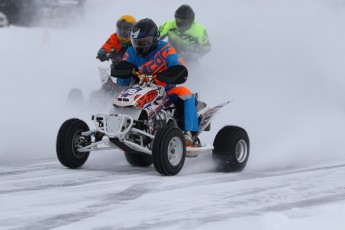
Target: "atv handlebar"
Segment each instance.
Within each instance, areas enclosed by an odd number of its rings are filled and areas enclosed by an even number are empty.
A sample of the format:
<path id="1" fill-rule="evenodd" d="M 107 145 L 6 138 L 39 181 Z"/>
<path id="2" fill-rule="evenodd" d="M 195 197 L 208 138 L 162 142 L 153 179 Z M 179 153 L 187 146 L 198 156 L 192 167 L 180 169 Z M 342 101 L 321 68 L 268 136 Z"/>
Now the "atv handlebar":
<path id="1" fill-rule="evenodd" d="M 111 52 L 106 52 L 105 55 L 108 59 L 109 60 L 113 54 L 112 50 Z M 99 57 L 97 54 L 96 59 L 99 59 Z"/>
<path id="2" fill-rule="evenodd" d="M 149 74 L 141 73 L 137 71 L 134 71 L 134 75 L 136 75 L 138 77 L 139 81 L 139 85 L 143 85 L 148 86 L 157 78 L 157 75 L 154 74 L 154 75 Z"/>

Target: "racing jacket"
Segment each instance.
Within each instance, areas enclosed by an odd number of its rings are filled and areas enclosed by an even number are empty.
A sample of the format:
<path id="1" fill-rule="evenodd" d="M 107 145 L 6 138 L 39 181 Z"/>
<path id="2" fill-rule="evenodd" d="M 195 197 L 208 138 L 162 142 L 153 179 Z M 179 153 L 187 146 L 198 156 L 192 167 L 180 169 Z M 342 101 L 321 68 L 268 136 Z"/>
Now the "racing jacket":
<path id="1" fill-rule="evenodd" d="M 102 46 L 101 49 L 103 49 L 108 52 L 115 51 L 115 56 L 111 59 L 114 59 L 111 61 L 115 62 L 118 60 L 116 59 L 121 59 L 127 49 L 131 44 L 124 44 L 120 42 L 116 33 L 113 33 L 108 39 Z"/>
<path id="2" fill-rule="evenodd" d="M 182 84 L 187 80 L 188 72 L 184 62 L 176 53 L 175 49 L 168 43 L 164 41 L 159 41 L 154 50 L 153 50 L 147 55 L 143 57 L 136 52 L 133 46 L 129 47 L 124 55 L 123 60 L 118 63 L 112 68 L 111 75 L 117 78 L 118 85 L 129 85 L 132 77 L 136 77 L 133 73 L 134 69 L 142 73 L 153 74 L 157 75 L 155 82 L 157 85 L 161 85 L 165 87 L 166 91 L 174 101 L 178 101 L 178 98 L 182 99 L 184 104 L 183 113 L 184 119 L 182 120 L 180 128 L 186 131 L 191 131 L 196 132 L 199 130 L 195 98 L 194 94 L 187 88 L 183 86 L 176 86 L 176 84 Z"/>
<path id="3" fill-rule="evenodd" d="M 135 77 L 132 72 L 135 67 L 139 72 L 153 75 L 157 74 L 156 84 L 164 86 L 168 90 L 176 86 L 174 84 L 180 84 L 185 82 L 188 76 L 188 72 L 185 66 L 183 59 L 178 56 L 174 48 L 168 43 L 164 41 L 159 41 L 155 49 L 147 55 L 143 57 L 136 52 L 133 46 L 129 47 L 123 57 L 122 62 L 119 62 L 112 70 L 112 75 L 117 77 L 119 79 L 117 81 L 119 85 L 129 85 L 132 77 Z"/>
<path id="4" fill-rule="evenodd" d="M 211 45 L 205 28 L 200 24 L 194 21 L 192 25 L 189 29 L 185 31 L 181 31 L 177 26 L 175 20 L 170 20 L 164 24 L 159 27 L 160 35 L 161 40 L 168 38 L 168 42 L 175 48 L 177 53 L 182 55 L 183 52 L 190 53 L 195 53 L 200 56 L 205 54 L 210 51 Z"/>

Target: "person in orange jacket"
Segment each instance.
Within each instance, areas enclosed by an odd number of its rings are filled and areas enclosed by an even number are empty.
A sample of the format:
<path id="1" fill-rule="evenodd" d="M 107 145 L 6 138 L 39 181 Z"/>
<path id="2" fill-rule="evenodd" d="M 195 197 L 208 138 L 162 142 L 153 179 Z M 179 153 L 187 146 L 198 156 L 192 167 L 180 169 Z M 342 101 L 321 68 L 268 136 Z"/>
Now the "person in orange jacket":
<path id="1" fill-rule="evenodd" d="M 112 34 L 99 50 L 97 54 L 97 57 L 101 62 L 111 60 L 112 62 L 116 62 L 123 57 L 123 55 L 131 44 L 130 37 L 129 39 L 129 34 L 130 30 L 136 21 L 136 20 L 133 16 L 127 15 L 123 15 L 117 20 L 116 27 L 116 32 Z"/>
<path id="2" fill-rule="evenodd" d="M 131 41 L 129 37 L 129 33 L 132 26 L 136 23 L 136 19 L 130 15 L 123 15 L 117 20 L 116 27 L 116 32 L 112 34 L 99 50 L 96 58 L 102 62 L 107 61 L 112 61 L 112 66 L 121 60 L 127 49 L 131 45 Z M 111 91 L 116 87 L 112 80 L 109 78 L 107 82 L 102 86 L 101 90 L 106 92 Z"/>

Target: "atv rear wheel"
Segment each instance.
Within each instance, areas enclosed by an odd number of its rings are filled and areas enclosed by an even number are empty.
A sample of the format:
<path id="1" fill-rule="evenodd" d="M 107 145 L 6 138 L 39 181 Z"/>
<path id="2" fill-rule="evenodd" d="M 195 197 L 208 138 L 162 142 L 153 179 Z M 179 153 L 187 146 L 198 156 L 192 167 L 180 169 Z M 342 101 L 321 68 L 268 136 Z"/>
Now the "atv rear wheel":
<path id="1" fill-rule="evenodd" d="M 212 153 L 213 158 L 217 164 L 219 171 L 228 172 L 234 172 L 243 170 L 248 160 L 249 156 L 249 137 L 244 129 L 236 126 L 225 126 L 218 132 L 213 143 L 214 147 L 213 154 Z"/>
<path id="2" fill-rule="evenodd" d="M 58 133 L 57 142 L 56 146 L 57 156 L 61 164 L 65 166 L 73 169 L 78 168 L 84 164 L 88 158 L 90 152 L 78 152 L 77 148 L 85 146 L 90 143 L 90 138 L 83 137 L 81 134 L 83 132 L 89 131 L 89 127 L 84 121 L 77 119 L 73 118 L 68 120 L 64 122 L 60 128 Z"/>
<path id="3" fill-rule="evenodd" d="M 155 138 L 153 144 L 152 153 L 153 163 L 155 168 L 158 173 L 165 175 L 176 175 L 182 168 L 184 164 L 186 155 L 186 146 L 184 136 L 179 128 L 173 127 L 164 127 L 156 132 Z"/>
<path id="4" fill-rule="evenodd" d="M 84 103 L 84 99 L 83 94 L 81 90 L 77 88 L 73 88 L 69 93 L 67 97 L 67 101 L 72 105 L 82 105 Z"/>
<path id="5" fill-rule="evenodd" d="M 131 152 L 125 152 L 125 155 L 127 162 L 133 166 L 140 167 L 147 167 L 151 165 L 153 161 L 152 158 L 152 156 L 148 154 L 140 152 L 136 152 L 135 151 Z"/>

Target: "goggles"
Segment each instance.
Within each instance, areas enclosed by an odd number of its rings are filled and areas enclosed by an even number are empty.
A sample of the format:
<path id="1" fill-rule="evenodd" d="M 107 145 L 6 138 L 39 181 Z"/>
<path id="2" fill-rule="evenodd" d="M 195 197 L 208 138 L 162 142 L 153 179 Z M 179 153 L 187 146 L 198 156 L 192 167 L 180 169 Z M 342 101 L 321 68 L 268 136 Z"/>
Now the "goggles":
<path id="1" fill-rule="evenodd" d="M 132 29 L 133 24 L 130 23 L 126 21 L 118 21 L 116 25 L 117 31 L 117 36 L 120 38 L 129 38 L 129 34 L 131 27 Z"/>
<path id="2" fill-rule="evenodd" d="M 180 18 L 178 17 L 175 19 L 176 21 L 177 26 L 180 26 L 178 27 L 182 26 L 182 27 L 191 25 L 193 22 L 193 20 L 189 18 Z"/>
<path id="3" fill-rule="evenodd" d="M 147 47 L 151 45 L 153 41 L 153 37 L 151 36 L 143 38 L 131 38 L 132 45 L 135 47 L 142 48 Z"/>

